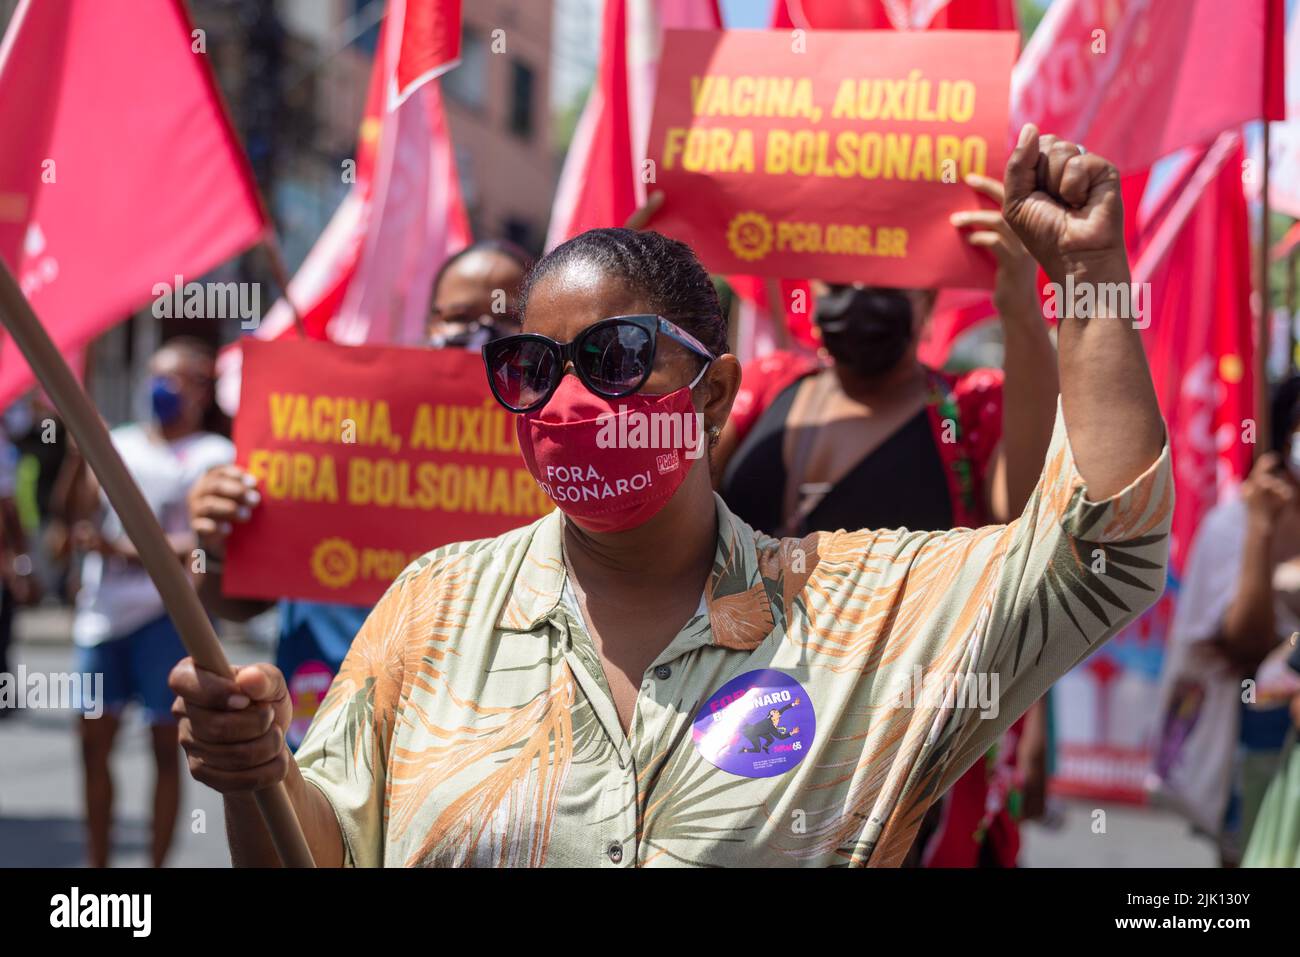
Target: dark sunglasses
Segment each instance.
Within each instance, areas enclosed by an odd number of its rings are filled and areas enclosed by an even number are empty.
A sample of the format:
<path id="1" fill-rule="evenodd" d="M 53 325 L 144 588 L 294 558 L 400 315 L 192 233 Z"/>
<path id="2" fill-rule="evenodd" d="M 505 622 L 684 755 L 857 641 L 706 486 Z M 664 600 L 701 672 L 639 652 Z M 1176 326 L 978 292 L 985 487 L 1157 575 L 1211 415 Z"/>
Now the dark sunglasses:
<path id="1" fill-rule="evenodd" d="M 636 392 L 644 385 L 653 370 L 657 349 L 657 337 L 661 333 L 707 361 L 693 387 L 716 356 L 694 336 L 658 315 L 630 315 L 604 319 L 583 330 L 571 343 L 561 343 L 544 336 L 527 333 L 505 337 L 486 344 L 482 350 L 490 386 L 496 399 L 511 412 L 527 413 L 543 406 L 558 387 L 570 361 L 580 381 L 593 393 L 608 398 L 620 398 Z"/>

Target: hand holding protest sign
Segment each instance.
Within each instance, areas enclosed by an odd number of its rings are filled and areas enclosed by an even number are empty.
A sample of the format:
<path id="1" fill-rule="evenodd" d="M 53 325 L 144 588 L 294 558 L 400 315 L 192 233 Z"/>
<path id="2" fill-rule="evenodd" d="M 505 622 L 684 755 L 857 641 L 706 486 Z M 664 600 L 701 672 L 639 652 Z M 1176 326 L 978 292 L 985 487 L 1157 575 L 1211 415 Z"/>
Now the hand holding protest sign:
<path id="1" fill-rule="evenodd" d="M 225 594 L 241 597 L 292 597 L 352 604 L 373 604 L 402 569 L 421 554 L 442 544 L 494 536 L 528 523 L 552 509 L 520 457 L 512 419 L 491 396 L 480 355 L 474 351 L 338 345 L 304 340 L 247 341 L 245 345 L 241 409 L 234 430 L 239 465 L 256 478 L 261 501 L 246 523 L 237 523 L 230 537 L 223 580 Z"/>
<path id="2" fill-rule="evenodd" d="M 992 258 L 967 244 L 949 223 L 951 214 L 973 207 L 966 175 L 1000 176 L 1006 155 L 1009 78 L 1019 39 L 1014 33 L 973 31 L 922 33 L 883 31 L 668 31 L 650 140 L 654 182 L 667 196 L 653 228 L 688 241 L 712 271 L 784 277 L 814 276 L 833 282 L 870 282 L 894 286 L 992 286 Z"/>

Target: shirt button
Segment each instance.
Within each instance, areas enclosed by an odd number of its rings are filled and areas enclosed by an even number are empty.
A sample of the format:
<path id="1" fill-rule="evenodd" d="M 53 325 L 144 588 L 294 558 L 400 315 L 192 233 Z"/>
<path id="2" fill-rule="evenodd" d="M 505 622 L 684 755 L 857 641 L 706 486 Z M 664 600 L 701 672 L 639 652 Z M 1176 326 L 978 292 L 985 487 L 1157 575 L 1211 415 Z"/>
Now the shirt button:
<path id="1" fill-rule="evenodd" d="M 671 668 L 665 664 L 661 664 L 655 668 L 654 674 L 657 679 L 662 680 L 666 680 L 670 678 L 672 673 Z"/>
<path id="2" fill-rule="evenodd" d="M 623 857 L 623 850 L 620 842 L 612 842 L 607 849 L 607 854 L 612 863 L 619 864 Z"/>

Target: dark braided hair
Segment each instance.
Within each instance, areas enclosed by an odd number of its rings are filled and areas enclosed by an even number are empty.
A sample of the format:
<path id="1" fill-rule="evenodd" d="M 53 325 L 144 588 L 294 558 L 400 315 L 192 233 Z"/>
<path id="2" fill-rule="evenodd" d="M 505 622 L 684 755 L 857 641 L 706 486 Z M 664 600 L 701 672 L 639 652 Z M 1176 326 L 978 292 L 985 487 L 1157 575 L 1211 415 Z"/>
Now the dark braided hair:
<path id="1" fill-rule="evenodd" d="M 574 263 L 589 264 L 622 281 L 658 314 L 687 330 L 718 356 L 728 352 L 727 323 L 721 308 L 717 292 L 707 272 L 687 244 L 651 231 L 640 231 L 623 228 L 601 228 L 586 231 L 558 246 L 540 260 L 527 276 L 520 294 L 520 314 L 524 316 L 530 294 L 539 282 L 552 272 Z"/>

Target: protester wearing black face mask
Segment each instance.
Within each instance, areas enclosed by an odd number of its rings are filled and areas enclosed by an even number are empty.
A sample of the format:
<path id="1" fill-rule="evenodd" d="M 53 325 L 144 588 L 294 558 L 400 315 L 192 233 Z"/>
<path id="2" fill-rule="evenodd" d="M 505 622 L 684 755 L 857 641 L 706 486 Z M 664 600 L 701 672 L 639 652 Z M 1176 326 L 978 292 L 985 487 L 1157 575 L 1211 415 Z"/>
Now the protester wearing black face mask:
<path id="1" fill-rule="evenodd" d="M 722 496 L 748 522 L 777 535 L 802 535 L 839 528 L 892 527 L 926 530 L 981 526 L 1019 513 L 1032 490 L 1050 440 L 1057 389 L 1054 353 L 1034 290 L 1036 264 L 996 211 L 988 210 L 954 216 L 954 226 L 973 227 L 969 242 L 993 250 L 998 264 L 995 297 L 1006 344 L 1005 372 L 985 368 L 957 377 L 925 367 L 917 357 L 918 339 L 935 300 L 935 291 L 814 283 L 814 324 L 823 344 L 822 363 L 780 391 L 737 447 L 724 432 L 723 451 L 736 448 L 727 465 L 720 467 Z M 1013 863 L 1018 842 L 1009 813 L 989 814 L 991 776 L 978 764 L 954 788 L 945 813 L 922 830 L 914 849 L 916 862 L 946 866 Z M 1042 764 L 1038 716 L 1031 712 L 1020 764 Z M 1000 184 L 972 176 L 970 186 L 1001 203 Z M 1041 766 L 1025 790 L 1031 811 L 1040 804 Z M 1016 741 L 1003 741 L 1002 760 L 1017 753 Z M 971 841 L 974 833 L 993 835 L 987 840 Z"/>
<path id="2" fill-rule="evenodd" d="M 915 342 L 916 315 L 924 310 L 917 308 L 920 303 L 929 303 L 931 296 L 898 289 L 857 285 L 831 285 L 816 297 L 814 319 L 826 350 L 844 372 L 864 380 L 875 379 L 899 365 Z"/>
<path id="3" fill-rule="evenodd" d="M 925 367 L 916 356 L 920 336 L 934 303 L 936 291 L 814 283 L 814 324 L 823 344 L 821 369 L 813 369 L 780 392 L 737 447 L 729 444 L 725 431 L 720 450 L 736 449 L 719 467 L 723 497 L 748 521 L 773 533 L 800 534 L 819 529 L 873 525 L 934 529 L 1004 520 L 1021 509 L 1031 490 L 1049 440 L 1057 388 L 1053 348 L 1034 293 L 1036 263 L 1010 233 L 997 210 L 985 210 L 955 215 L 954 226 L 970 228 L 970 244 L 991 249 L 999 262 L 994 299 L 1001 320 L 1006 350 L 1005 372 L 985 369 L 954 377 Z M 982 177 L 971 177 L 973 188 L 1000 202 L 1001 185 Z"/>

